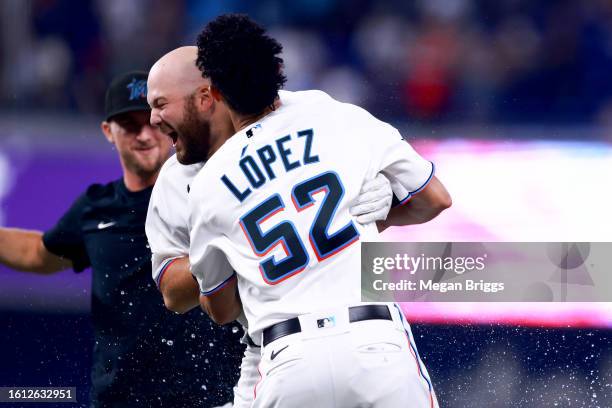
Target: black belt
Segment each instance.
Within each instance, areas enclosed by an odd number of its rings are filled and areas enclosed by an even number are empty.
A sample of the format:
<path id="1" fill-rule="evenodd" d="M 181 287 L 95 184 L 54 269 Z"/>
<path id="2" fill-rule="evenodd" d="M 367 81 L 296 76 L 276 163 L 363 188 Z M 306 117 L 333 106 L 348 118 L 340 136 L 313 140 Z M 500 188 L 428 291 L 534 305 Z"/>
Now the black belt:
<path id="1" fill-rule="evenodd" d="M 368 320 L 392 320 L 389 308 L 385 305 L 364 305 L 349 307 L 349 322 L 351 323 Z M 297 317 L 270 326 L 263 330 L 263 347 L 280 338 L 293 334 L 301 332 L 301 325 Z M 325 327 L 325 318 L 318 321 L 319 327 Z"/>

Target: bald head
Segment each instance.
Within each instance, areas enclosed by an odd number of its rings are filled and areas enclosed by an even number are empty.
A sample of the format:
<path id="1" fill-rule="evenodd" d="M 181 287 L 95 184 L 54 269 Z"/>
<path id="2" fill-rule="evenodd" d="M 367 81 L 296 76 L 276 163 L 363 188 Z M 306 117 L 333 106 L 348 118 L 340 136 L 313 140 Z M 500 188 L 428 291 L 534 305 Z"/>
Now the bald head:
<path id="1" fill-rule="evenodd" d="M 197 56 L 197 47 L 193 46 L 184 46 L 176 49 L 168 53 L 158 60 L 152 67 L 149 73 L 148 82 L 148 101 L 151 106 L 156 98 L 174 96 L 184 97 L 193 93 L 200 87 L 209 85 L 209 81 L 203 78 L 195 63 Z"/>
<path id="2" fill-rule="evenodd" d="M 147 99 L 151 109 L 150 121 L 152 125 L 158 127 L 173 140 L 179 162 L 189 164 L 205 160 L 233 133 L 233 127 L 226 107 L 222 102 L 216 101 L 208 79 L 203 78 L 196 64 L 197 46 L 187 46 L 175 49 L 162 57 L 149 69 Z"/>

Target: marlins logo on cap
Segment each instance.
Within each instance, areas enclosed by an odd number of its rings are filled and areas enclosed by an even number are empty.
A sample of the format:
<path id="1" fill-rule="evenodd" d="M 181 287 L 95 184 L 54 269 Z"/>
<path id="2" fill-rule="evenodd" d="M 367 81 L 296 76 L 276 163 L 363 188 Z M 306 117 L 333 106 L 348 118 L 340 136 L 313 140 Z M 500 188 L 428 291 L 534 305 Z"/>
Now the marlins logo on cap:
<path id="1" fill-rule="evenodd" d="M 131 82 L 126 86 L 130 90 L 129 101 L 134 100 L 140 98 L 146 99 L 147 95 L 147 84 L 146 80 L 138 80 L 134 77 Z"/>
<path id="2" fill-rule="evenodd" d="M 115 77 L 107 90 L 105 104 L 106 120 L 108 121 L 112 117 L 119 114 L 134 111 L 149 111 L 150 108 L 147 102 L 147 81 L 148 73 L 145 71 L 131 71 Z"/>

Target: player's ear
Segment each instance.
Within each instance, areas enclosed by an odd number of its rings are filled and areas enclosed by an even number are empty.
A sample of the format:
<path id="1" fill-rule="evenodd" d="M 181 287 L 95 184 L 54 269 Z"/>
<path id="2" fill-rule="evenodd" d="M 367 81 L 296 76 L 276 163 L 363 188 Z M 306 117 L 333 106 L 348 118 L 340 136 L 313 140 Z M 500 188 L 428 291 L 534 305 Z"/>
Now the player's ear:
<path id="1" fill-rule="evenodd" d="M 111 131 L 111 126 L 109 122 L 107 121 L 103 121 L 100 126 L 103 133 L 109 143 L 113 144 L 115 143 L 113 135 Z"/>
<path id="2" fill-rule="evenodd" d="M 209 85 L 203 85 L 198 88 L 196 92 L 196 101 L 198 106 L 201 111 L 206 111 L 210 110 L 213 100 L 210 87 Z"/>

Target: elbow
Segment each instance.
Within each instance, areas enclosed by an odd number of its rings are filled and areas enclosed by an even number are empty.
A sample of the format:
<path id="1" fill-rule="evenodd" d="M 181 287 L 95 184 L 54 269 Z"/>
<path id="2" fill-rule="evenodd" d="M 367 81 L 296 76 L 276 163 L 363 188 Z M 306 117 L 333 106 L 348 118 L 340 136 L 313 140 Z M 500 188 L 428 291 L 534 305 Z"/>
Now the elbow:
<path id="1" fill-rule="evenodd" d="M 186 313 L 195 306 L 190 304 L 187 299 L 180 295 L 180 292 L 173 291 L 172 288 L 165 284 L 160 290 L 162 294 L 164 304 L 167 309 L 173 312 L 180 314 Z"/>
<path id="2" fill-rule="evenodd" d="M 444 193 L 438 195 L 435 200 L 432 200 L 429 205 L 431 213 L 431 218 L 435 218 L 445 210 L 452 206 L 452 200 L 449 194 L 445 191 Z"/>
<path id="3" fill-rule="evenodd" d="M 438 215 L 443 211 L 451 207 L 452 205 L 452 198 L 447 190 L 438 179 L 434 177 L 424 191 L 417 196 L 414 205 L 417 207 L 429 212 L 430 216 L 434 217 Z"/>
<path id="4" fill-rule="evenodd" d="M 216 324 L 223 325 L 230 323 L 235 320 L 239 316 L 242 306 L 238 295 L 235 274 L 225 282 L 228 284 L 222 286 L 216 291 L 207 295 L 201 294 L 199 299 L 201 307 Z"/>
<path id="5" fill-rule="evenodd" d="M 63 258 L 55 256 L 47 251 L 41 240 L 38 244 L 33 246 L 24 254 L 20 265 L 16 265 L 15 269 L 22 271 L 43 275 L 49 275 L 60 271 L 70 266 L 67 261 Z"/>
<path id="6" fill-rule="evenodd" d="M 230 323 L 234 321 L 235 317 L 233 313 L 221 312 L 217 312 L 210 310 L 205 310 L 213 322 L 219 325 L 225 325 Z"/>
<path id="7" fill-rule="evenodd" d="M 183 314 L 189 311 L 190 309 L 177 300 L 165 295 L 163 297 L 165 307 L 169 310 L 176 313 L 181 314 Z"/>
<path id="8" fill-rule="evenodd" d="M 452 205 L 452 199 L 449 193 L 445 191 L 438 200 L 437 207 L 440 213 L 441 212 L 451 207 Z"/>
<path id="9" fill-rule="evenodd" d="M 224 307 L 216 307 L 210 303 L 210 299 L 208 299 L 204 296 L 200 296 L 200 304 L 203 311 L 205 311 L 210 318 L 213 322 L 219 325 L 223 325 L 228 324 L 236 320 L 240 312 L 240 306 L 236 307 L 234 304 L 234 306 L 224 305 Z"/>
<path id="10" fill-rule="evenodd" d="M 225 325 L 231 323 L 234 319 L 229 318 L 226 316 L 221 316 L 214 314 L 211 317 L 212 320 L 218 325 Z"/>

